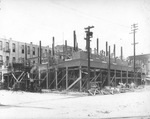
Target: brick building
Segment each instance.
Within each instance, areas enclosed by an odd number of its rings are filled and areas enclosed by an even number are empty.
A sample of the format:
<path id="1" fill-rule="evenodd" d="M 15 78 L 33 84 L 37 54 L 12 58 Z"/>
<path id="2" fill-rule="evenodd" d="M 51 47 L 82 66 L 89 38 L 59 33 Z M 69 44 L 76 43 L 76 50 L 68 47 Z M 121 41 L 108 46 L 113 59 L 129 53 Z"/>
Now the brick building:
<path id="1" fill-rule="evenodd" d="M 32 43 L 27 43 L 15 41 L 10 38 L 11 39 L 8 39 L 0 38 L 0 71 L 1 77 L 3 73 L 7 73 L 7 67 L 13 64 L 14 63 L 25 63 L 25 57 L 30 60 L 27 61 L 30 62 L 31 65 L 35 63 L 38 63 L 39 49 L 39 45 L 36 45 L 31 42 Z M 41 47 L 41 53 L 42 59 L 44 62 L 46 58 L 49 50 L 50 50 L 49 46 L 46 47 L 42 46 Z"/>

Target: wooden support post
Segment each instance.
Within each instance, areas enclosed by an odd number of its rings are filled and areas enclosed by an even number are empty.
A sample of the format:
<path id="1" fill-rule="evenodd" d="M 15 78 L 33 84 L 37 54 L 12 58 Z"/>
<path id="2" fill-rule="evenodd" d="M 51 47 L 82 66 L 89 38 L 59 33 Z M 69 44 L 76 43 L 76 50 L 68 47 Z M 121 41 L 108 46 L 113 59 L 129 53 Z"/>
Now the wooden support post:
<path id="1" fill-rule="evenodd" d="M 68 90 L 74 86 L 80 79 L 81 81 L 81 77 L 77 78 L 66 90 Z"/>
<path id="2" fill-rule="evenodd" d="M 141 77 L 140 85 L 142 85 L 142 79 L 143 81 L 142 73 L 142 69 L 140 72 L 141 75 L 140 79 Z"/>
<path id="3" fill-rule="evenodd" d="M 9 79 L 9 74 L 7 77 L 8 83 L 7 87 L 9 87 L 9 82 L 10 84 Z"/>
<path id="4" fill-rule="evenodd" d="M 94 76 L 96 76 L 96 71 L 94 67 Z M 94 82 L 96 81 L 95 79 Z"/>
<path id="5" fill-rule="evenodd" d="M 47 72 L 46 76 L 47 74 L 46 81 L 46 87 L 48 90 L 48 84 L 49 86 L 48 81 L 48 75 L 49 71 L 48 73 L 49 70 L 47 68 Z"/>
<path id="6" fill-rule="evenodd" d="M 39 80 L 39 86 L 40 84 L 41 76 L 41 72 L 39 68 L 39 76 L 38 74 L 39 78 L 38 76 Z"/>
<path id="7" fill-rule="evenodd" d="M 58 84 L 57 73 L 57 68 L 55 68 L 55 79 L 56 83 L 55 81 L 56 85 L 56 89 L 58 89 L 58 85 L 56 84 Z"/>
<path id="8" fill-rule="evenodd" d="M 81 77 L 80 84 L 80 93 L 82 90 L 82 67 L 80 65 L 79 70 L 79 77 Z"/>
<path id="9" fill-rule="evenodd" d="M 117 86 L 116 81 L 116 70 L 114 70 L 115 80 L 115 86 Z"/>
<path id="10" fill-rule="evenodd" d="M 126 82 L 128 85 L 128 69 L 127 71 L 126 78 L 127 76 Z"/>
<path id="11" fill-rule="evenodd" d="M 121 83 L 123 83 L 122 80 L 122 68 L 121 71 Z"/>
<path id="12" fill-rule="evenodd" d="M 68 67 L 66 67 L 66 90 L 68 87 Z"/>

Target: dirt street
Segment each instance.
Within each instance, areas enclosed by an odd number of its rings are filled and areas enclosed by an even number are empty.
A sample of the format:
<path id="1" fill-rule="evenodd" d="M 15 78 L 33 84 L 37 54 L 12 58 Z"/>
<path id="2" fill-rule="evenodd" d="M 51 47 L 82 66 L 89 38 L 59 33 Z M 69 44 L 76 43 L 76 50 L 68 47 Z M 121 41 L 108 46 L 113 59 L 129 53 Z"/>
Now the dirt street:
<path id="1" fill-rule="evenodd" d="M 0 119 L 43 119 L 48 118 L 46 119 L 53 118 L 106 118 L 124 118 L 143 118 L 143 117 L 147 119 L 150 118 L 150 91 L 149 89 L 145 89 L 142 91 L 138 91 L 134 92 L 124 93 L 112 95 L 106 95 L 86 96 L 82 96 L 66 94 L 43 93 L 38 93 L 20 92 L 22 91 L 15 92 L 3 90 L 0 91 Z"/>

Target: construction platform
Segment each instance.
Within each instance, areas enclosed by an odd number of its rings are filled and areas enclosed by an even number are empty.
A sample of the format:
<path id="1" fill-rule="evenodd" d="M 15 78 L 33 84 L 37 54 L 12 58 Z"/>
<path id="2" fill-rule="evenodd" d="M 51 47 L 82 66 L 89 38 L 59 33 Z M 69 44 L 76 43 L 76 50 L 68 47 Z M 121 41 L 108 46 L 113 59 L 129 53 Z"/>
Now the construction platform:
<path id="1" fill-rule="evenodd" d="M 17 82 L 24 86 L 26 90 L 29 85 L 30 80 L 33 79 L 36 84 L 38 84 L 44 89 L 68 90 L 84 91 L 88 89 L 88 85 L 93 85 L 91 84 L 96 83 L 99 88 L 102 88 L 109 85 L 114 87 L 118 85 L 120 83 L 129 83 L 133 82 L 137 85 L 140 85 L 142 80 L 142 70 L 141 68 L 137 69 L 134 77 L 133 64 L 128 61 L 125 61 L 120 59 L 114 58 L 110 58 L 110 62 L 108 56 L 104 56 L 99 54 L 91 54 L 90 59 L 90 78 L 88 81 L 88 65 L 87 52 L 83 51 L 76 51 L 78 52 L 73 52 L 71 58 L 69 59 L 62 60 L 60 59 L 56 61 L 52 64 L 38 64 L 33 67 L 31 67 L 31 70 L 22 70 L 22 68 L 18 70 L 11 72 L 7 73 L 4 75 L 5 79 L 6 84 L 7 82 L 7 87 L 13 87 L 13 85 Z"/>
<path id="2" fill-rule="evenodd" d="M 74 89 L 80 91 L 82 91 L 86 89 L 87 83 L 88 65 L 87 52 L 81 51 L 77 51 L 79 52 L 73 52 L 72 55 L 72 59 L 67 59 L 64 61 L 60 61 L 48 71 L 51 72 L 52 72 L 47 81 L 48 85 L 48 88 L 52 88 L 65 90 Z M 118 59 L 111 58 L 110 61 L 110 74 L 109 74 L 108 65 L 109 65 L 109 58 L 105 56 L 95 54 L 91 54 L 90 63 L 90 83 L 95 82 L 102 88 L 103 87 L 107 85 L 109 80 L 111 86 L 117 86 L 119 82 L 124 83 L 129 83 L 134 82 L 138 85 L 142 84 L 141 83 L 142 75 L 142 70 L 140 69 L 139 68 L 136 72 L 135 80 L 134 78 L 133 65 L 126 61 Z M 109 77 L 109 76 L 110 75 L 110 78 Z"/>

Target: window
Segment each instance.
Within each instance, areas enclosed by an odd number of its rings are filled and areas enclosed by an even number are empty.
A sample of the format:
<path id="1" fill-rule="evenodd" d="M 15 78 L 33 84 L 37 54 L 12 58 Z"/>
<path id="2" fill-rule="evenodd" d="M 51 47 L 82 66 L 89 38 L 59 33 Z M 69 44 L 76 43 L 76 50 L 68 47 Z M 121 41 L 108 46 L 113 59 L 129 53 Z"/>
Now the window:
<path id="1" fill-rule="evenodd" d="M 0 41 L 0 50 L 2 50 L 2 41 Z"/>
<path id="2" fill-rule="evenodd" d="M 33 55 L 35 55 L 35 47 L 33 47 Z"/>
<path id="3" fill-rule="evenodd" d="M 10 65 L 9 64 L 9 56 L 6 56 L 6 66 Z"/>
<path id="4" fill-rule="evenodd" d="M 21 46 L 22 54 L 24 54 L 24 45 Z"/>
<path id="5" fill-rule="evenodd" d="M 6 51 L 10 50 L 9 49 L 9 44 L 10 43 L 6 42 Z"/>
<path id="6" fill-rule="evenodd" d="M 12 45 L 12 49 L 14 53 L 16 48 L 15 44 L 14 42 Z"/>
<path id="7" fill-rule="evenodd" d="M 30 46 L 28 46 L 28 54 L 30 54 Z"/>
<path id="8" fill-rule="evenodd" d="M 12 62 L 15 63 L 16 62 L 16 58 L 14 57 L 13 56 Z"/>
<path id="9" fill-rule="evenodd" d="M 6 61 L 9 61 L 9 56 L 6 56 Z"/>

